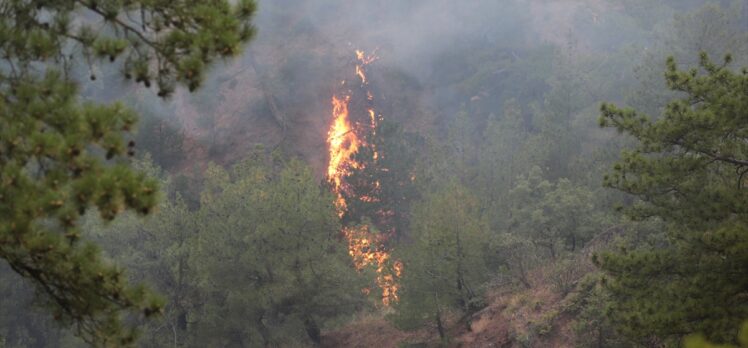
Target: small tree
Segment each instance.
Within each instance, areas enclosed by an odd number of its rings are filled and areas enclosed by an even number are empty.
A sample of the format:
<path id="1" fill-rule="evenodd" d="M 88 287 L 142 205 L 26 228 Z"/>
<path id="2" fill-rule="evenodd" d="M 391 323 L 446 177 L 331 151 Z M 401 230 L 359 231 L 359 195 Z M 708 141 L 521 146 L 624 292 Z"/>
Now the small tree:
<path id="1" fill-rule="evenodd" d="M 396 324 L 406 329 L 419 327 L 426 321 L 435 322 L 442 340 L 446 337 L 444 325 L 445 314 L 450 310 L 457 309 L 467 314 L 474 310 L 482 295 L 479 291 L 479 286 L 490 276 L 485 263 L 487 232 L 487 227 L 480 214 L 478 201 L 466 192 L 464 188 L 455 184 L 451 184 L 438 192 L 429 195 L 416 207 L 412 221 L 412 244 L 402 250 L 398 256 L 402 258 L 404 265 L 401 298 L 395 307 L 398 312 L 395 318 Z"/>
<path id="2" fill-rule="evenodd" d="M 554 183 L 548 181 L 543 178 L 541 169 L 537 166 L 532 168 L 528 174 L 517 179 L 517 185 L 510 191 L 509 196 L 512 203 L 510 232 L 530 240 L 536 245 L 546 249 L 554 261 L 557 257 L 559 252 L 559 246 L 565 246 L 568 250 L 573 252 L 583 245 L 591 237 L 594 227 L 594 212 L 592 204 L 592 194 L 586 189 L 573 184 L 567 179 L 560 179 Z"/>
<path id="3" fill-rule="evenodd" d="M 297 160 L 279 164 L 278 172 L 262 161 L 247 161 L 237 165 L 230 173 L 216 166 L 209 169 L 200 209 L 197 216 L 199 232 L 192 242 L 197 250 L 191 265 L 197 270 L 201 304 L 194 316 L 194 343 L 203 346 L 291 346 L 320 342 L 322 329 L 327 321 L 351 312 L 365 301 L 361 291 L 363 280 L 351 266 L 346 245 L 339 235 L 340 227 L 335 208 L 333 195 L 319 186 L 310 169 Z"/>
<path id="4" fill-rule="evenodd" d="M 348 203 L 346 213 L 343 218 L 344 224 L 356 224 L 367 218 L 371 220 L 378 230 L 399 239 L 407 228 L 411 202 L 415 199 L 417 192 L 414 182 L 414 174 L 418 151 L 422 141 L 418 135 L 405 132 L 399 124 L 383 120 L 377 124 L 377 128 L 373 132 L 377 136 L 372 136 L 368 145 L 360 148 L 354 156 L 356 161 L 364 164 L 361 168 L 353 171 L 346 177 L 350 190 L 342 193 Z"/>
<path id="5" fill-rule="evenodd" d="M 188 316 L 198 301 L 196 294 L 197 283 L 194 266 L 190 262 L 196 251 L 190 244 L 197 232 L 197 221 L 194 213 L 190 211 L 180 194 L 176 193 L 171 197 L 163 197 L 159 202 L 157 212 L 142 219 L 135 214 L 123 214 L 111 223 L 103 223 L 94 215 L 88 215 L 83 228 L 111 257 L 128 270 L 129 277 L 136 281 L 146 282 L 164 297 L 165 305 L 160 320 L 149 321 L 144 324 L 140 345 L 146 347 L 158 347 L 183 344 L 188 338 Z M 173 181 L 150 161 L 150 156 L 146 155 L 144 160 L 133 161 L 132 168 L 159 180 L 162 191 L 173 191 Z"/>

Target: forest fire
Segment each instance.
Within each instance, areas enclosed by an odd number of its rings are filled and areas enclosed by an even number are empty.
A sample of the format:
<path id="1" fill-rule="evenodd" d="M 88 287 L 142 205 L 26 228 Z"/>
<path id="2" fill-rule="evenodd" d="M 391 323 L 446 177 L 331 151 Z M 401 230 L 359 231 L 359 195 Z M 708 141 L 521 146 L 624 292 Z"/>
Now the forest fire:
<path id="1" fill-rule="evenodd" d="M 364 168 L 367 162 L 376 162 L 379 157 L 377 150 L 367 139 L 375 135 L 378 124 L 378 119 L 373 106 L 360 111 L 368 120 L 368 124 L 351 120 L 351 102 L 353 91 L 348 90 L 341 96 L 333 95 L 331 103 L 333 120 L 328 132 L 329 160 L 327 171 L 327 177 L 337 197 L 336 207 L 341 218 L 345 217 L 349 207 L 346 198 L 354 193 L 346 179 L 356 171 Z M 398 299 L 398 288 L 397 279 L 401 275 L 403 267 L 401 261 L 390 261 L 391 256 L 385 245 L 387 235 L 372 231 L 368 224 L 343 227 L 342 233 L 348 242 L 348 250 L 356 269 L 360 270 L 370 265 L 376 268 L 377 275 L 376 284 L 382 291 L 382 302 L 386 306 Z M 360 86 L 365 89 L 366 100 L 370 102 L 374 99 L 373 95 L 366 87 L 368 83 L 364 67 L 377 59 L 376 55 L 366 55 L 363 51 L 357 50 L 356 55 L 355 75 L 360 79 Z M 364 160 L 353 158 L 363 146 L 370 149 L 371 157 Z M 367 195 L 360 195 L 354 198 L 362 202 L 375 202 L 378 198 Z M 379 182 L 373 182 L 373 186 L 379 188 Z M 346 85 L 343 80 L 340 85 Z"/>
<path id="2" fill-rule="evenodd" d="M 352 155 L 358 151 L 360 141 L 351 126 L 350 120 L 348 118 L 348 108 L 349 96 L 340 99 L 335 96 L 332 99 L 334 121 L 328 133 L 328 140 L 330 157 L 327 174 L 328 179 L 332 182 L 334 190 L 338 195 L 336 204 L 340 218 L 342 217 L 347 207 L 346 202 L 340 193 L 343 189 L 343 177 L 351 170 L 359 166 L 356 162 L 351 160 Z"/>

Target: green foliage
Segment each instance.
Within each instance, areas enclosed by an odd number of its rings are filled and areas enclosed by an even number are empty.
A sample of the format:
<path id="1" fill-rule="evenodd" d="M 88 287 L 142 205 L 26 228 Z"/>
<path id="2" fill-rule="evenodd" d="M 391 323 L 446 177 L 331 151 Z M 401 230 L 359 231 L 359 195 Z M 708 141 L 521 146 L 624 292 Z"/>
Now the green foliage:
<path id="1" fill-rule="evenodd" d="M 533 167 L 527 175 L 519 178 L 516 185 L 509 193 L 509 198 L 512 203 L 510 232 L 528 238 L 536 245 L 547 249 L 554 260 L 557 256 L 559 245 L 566 246 L 569 251 L 574 251 L 590 239 L 595 229 L 591 193 L 583 187 L 578 187 L 566 179 L 561 179 L 554 183 L 544 180 L 540 167 Z"/>
<path id="2" fill-rule="evenodd" d="M 735 346 L 728 344 L 713 344 L 708 341 L 701 335 L 692 335 L 685 338 L 684 343 L 685 348 L 736 348 L 738 347 L 743 348 L 748 347 L 748 322 L 744 322 L 738 336 L 737 340 L 740 344 L 739 346 Z"/>
<path id="3" fill-rule="evenodd" d="M 519 173 L 523 173 L 529 170 L 530 165 L 543 155 L 533 149 L 528 151 L 527 147 L 529 135 L 524 126 L 521 107 L 516 100 L 510 100 L 506 102 L 501 116 L 494 115 L 488 120 L 483 136 L 485 140 L 484 145 L 476 150 L 481 151 L 480 159 L 474 167 L 477 172 L 472 184 L 480 191 L 478 198 L 482 200 L 481 204 L 494 213 L 488 217 L 490 225 L 495 230 L 505 228 L 509 215 L 509 202 L 506 198 L 509 192 L 514 185 Z"/>
<path id="4" fill-rule="evenodd" d="M 489 264 L 495 269 L 521 283 L 528 289 L 533 287 L 532 279 L 530 277 L 530 272 L 544 261 L 538 248 L 530 239 L 525 236 L 518 235 L 513 233 L 504 232 L 493 235 L 489 242 Z"/>
<path id="5" fill-rule="evenodd" d="M 744 141 L 748 126 L 742 115 L 748 106 L 748 71 L 734 72 L 727 67 L 730 57 L 721 65 L 713 64 L 704 52 L 701 56 L 701 69 L 680 70 L 673 59 L 669 59 L 666 77 L 669 87 L 686 95 L 670 102 L 660 118 L 655 121 L 630 109 L 621 109 L 605 103 L 602 107 L 601 125 L 613 127 L 634 137 L 639 142 L 636 148 L 623 152 L 621 159 L 605 179 L 606 185 L 638 197 L 639 201 L 627 210 L 629 215 L 637 219 L 660 217 L 668 224 L 666 231 L 669 243 L 666 247 L 604 255 L 597 260 L 609 275 L 607 286 L 615 296 L 610 311 L 624 334 L 642 341 L 654 337 L 665 340 L 674 339 L 692 332 L 704 332 L 709 339 L 719 342 L 731 342 L 737 327 L 748 315 L 748 309 L 743 298 L 748 284 L 748 206 L 745 202 L 744 173 L 748 172 L 748 147 Z"/>
<path id="6" fill-rule="evenodd" d="M 332 195 L 321 187 L 307 166 L 297 160 L 270 160 L 260 152 L 228 170 L 212 165 L 205 171 L 199 207 L 191 211 L 179 193 L 164 200 L 156 213 L 144 220 L 129 214 L 106 227 L 92 220 L 89 227 L 112 256 L 130 269 L 134 279 L 148 281 L 168 299 L 162 320 L 146 324 L 142 345 L 156 347 L 174 345 L 201 346 L 297 346 L 319 342 L 321 330 L 367 303 L 360 290 L 365 286 L 364 276 L 373 276 L 367 272 L 357 273 L 351 265 L 346 246 L 339 233 L 340 229 Z M 147 161 L 136 162 L 136 168 L 154 176 L 161 176 L 158 169 Z M 165 178 L 161 185 L 168 191 L 175 183 Z"/>
<path id="7" fill-rule="evenodd" d="M 452 184 L 427 196 L 415 207 L 412 223 L 412 244 L 400 250 L 398 256 L 403 261 L 405 269 L 402 279 L 401 299 L 394 308 L 398 311 L 393 320 L 398 326 L 408 329 L 417 328 L 429 321 L 435 322 L 439 329 L 440 336 L 444 339 L 443 322 L 445 313 L 451 309 L 457 309 L 469 313 L 477 308 L 481 299 L 480 287 L 488 279 L 489 273 L 485 264 L 487 227 L 480 215 L 478 201 L 462 187 L 456 184 Z"/>
<path id="8" fill-rule="evenodd" d="M 41 81 L 27 80 L 14 85 L 15 92 L 0 103 L 0 203 L 0 256 L 19 274 L 34 281 L 56 318 L 71 326 L 88 341 L 127 344 L 132 340 L 132 331 L 121 326 L 118 309 L 130 309 L 148 316 L 158 312 L 161 304 L 141 287 L 131 287 L 126 284 L 121 270 L 102 259 L 95 245 L 81 240 L 77 220 L 89 207 L 96 207 L 103 219 L 112 220 L 121 210 L 130 209 L 146 215 L 152 208 L 157 198 L 156 184 L 122 163 L 102 163 L 100 152 L 109 158 L 120 157 L 128 150 L 121 135 L 135 123 L 135 116 L 119 104 L 104 106 L 77 103 L 75 97 L 76 87 L 58 73 L 50 72 Z"/>
<path id="9" fill-rule="evenodd" d="M 108 254 L 120 264 L 127 268 L 133 281 L 146 282 L 163 296 L 167 300 L 159 320 L 154 320 L 143 323 L 143 337 L 140 344 L 148 346 L 161 346 L 184 343 L 186 338 L 186 316 L 189 310 L 193 310 L 198 302 L 196 298 L 196 277 L 194 269 L 190 263 L 190 257 L 195 253 L 190 243 L 196 231 L 196 223 L 195 218 L 180 195 L 176 194 L 172 197 L 167 196 L 159 202 L 156 212 L 143 219 L 133 214 L 124 214 L 112 223 L 104 224 L 96 216 L 88 215 L 84 227 L 89 236 L 97 241 Z M 172 180 L 164 179 L 163 174 L 146 156 L 144 160 L 133 161 L 133 168 L 155 179 L 162 179 L 160 187 L 165 191 L 171 190 L 173 185 Z"/>
<path id="10" fill-rule="evenodd" d="M 407 230 L 409 221 L 410 203 L 416 199 L 417 193 L 414 182 L 418 151 L 421 146 L 421 139 L 418 135 L 403 131 L 401 126 L 390 121 L 381 121 L 374 131 L 375 136 L 371 140 L 370 146 L 362 147 L 354 157 L 357 162 L 366 164 L 362 168 L 351 172 L 345 179 L 350 189 L 342 192 L 343 196 L 348 203 L 346 213 L 343 217 L 343 222 L 347 224 L 360 224 L 362 219 L 369 219 L 378 230 L 398 238 Z"/>
<path id="11" fill-rule="evenodd" d="M 197 252 L 194 260 L 204 304 L 196 321 L 196 343 L 206 346 L 239 344 L 248 345 L 286 345 L 310 341 L 319 343 L 321 329 L 326 320 L 349 312 L 362 301 L 360 289 L 363 285 L 350 263 L 346 247 L 339 234 L 340 227 L 333 203 L 334 197 L 320 188 L 309 169 L 296 159 L 283 165 L 277 174 L 261 163 L 243 162 L 228 173 L 217 167 L 209 169 L 198 218 L 200 232 L 194 241 Z"/>
<path id="12" fill-rule="evenodd" d="M 619 347 L 623 348 L 632 346 L 633 342 L 629 341 L 622 337 L 616 332 L 615 327 L 611 322 L 606 313 L 608 305 L 613 300 L 610 294 L 598 282 L 599 274 L 591 274 L 581 280 L 576 289 L 580 292 L 577 294 L 578 300 L 574 309 L 576 310 L 575 321 L 572 326 L 576 335 L 576 340 L 575 345 L 580 348 L 591 347 Z"/>
<path id="13" fill-rule="evenodd" d="M 197 87 L 208 63 L 238 52 L 240 44 L 252 38 L 249 20 L 254 11 L 254 2 L 247 0 L 232 6 L 228 1 L 204 1 L 189 3 L 154 1 L 119 2 L 113 1 L 6 1 L 0 8 L 0 134 L 0 255 L 13 270 L 33 283 L 42 302 L 50 308 L 55 318 L 92 345 L 130 345 L 134 339 L 134 327 L 123 324 L 122 315 L 149 317 L 162 311 L 161 301 L 141 286 L 129 286 L 121 269 L 102 258 L 97 246 L 80 238 L 79 217 L 94 207 L 104 220 L 112 220 L 125 209 L 147 215 L 157 203 L 156 183 L 126 166 L 126 155 L 131 155 L 133 144 L 125 139 L 136 123 L 137 116 L 121 104 L 101 105 L 79 102 L 79 87 L 71 72 L 75 60 L 82 57 L 91 65 L 95 57 L 112 62 L 120 58 L 125 76 L 149 86 L 152 80 L 157 81 L 160 96 L 167 96 L 179 82 L 192 89 Z"/>
<path id="14" fill-rule="evenodd" d="M 414 329 L 433 322 L 445 338 L 445 319 L 458 317 L 469 326 L 470 314 L 482 305 L 482 291 L 496 272 L 532 287 L 543 286 L 566 296 L 558 306 L 524 297 L 519 306 L 548 311 L 523 324 L 530 328 L 515 343 L 528 346 L 549 338 L 572 313 L 577 346 L 617 347 L 680 343 L 681 336 L 699 330 L 708 336 L 684 341 L 698 347 L 733 341 L 739 322 L 745 319 L 746 220 L 745 215 L 745 76 L 707 62 L 693 74 L 670 62 L 667 81 L 662 81 L 659 60 L 669 53 L 688 66 L 695 50 L 721 55 L 728 49 L 742 57 L 748 41 L 736 13 L 713 4 L 668 22 L 671 13 L 703 3 L 699 0 L 661 1 L 624 0 L 583 6 L 514 1 L 499 5 L 510 19 L 494 26 L 480 24 L 481 36 L 443 48 L 429 44 L 429 59 L 407 58 L 418 73 L 396 67 L 403 59 L 385 47 L 389 70 L 370 76 L 379 89 L 377 111 L 425 134 L 428 147 L 398 124 L 381 122 L 376 135 L 357 156 L 371 158 L 375 147 L 380 157 L 348 178 L 346 226 L 371 221 L 373 230 L 394 234 L 387 244 L 405 264 L 394 321 L 401 328 Z M 139 83 L 158 86 L 158 96 L 167 97 L 178 84 L 195 89 L 211 63 L 238 51 L 238 45 L 253 36 L 248 19 L 255 10 L 252 1 L 132 2 L 9 0 L 0 7 L 0 49 L 4 53 L 0 79 L 0 255 L 15 264 L 35 266 L 34 279 L 42 296 L 34 303 L 27 283 L 15 282 L 13 270 L 0 268 L 0 346 L 77 346 L 81 343 L 32 312 L 21 312 L 31 304 L 52 305 L 64 323 L 78 326 L 85 339 L 100 346 L 129 343 L 133 336 L 116 321 L 143 327 L 142 346 L 298 346 L 319 344 L 320 334 L 369 304 L 360 290 L 374 282 L 373 270 L 353 271 L 330 195 L 302 163 L 258 154 L 229 169 L 213 165 L 168 178 L 145 157 L 130 161 L 135 114 L 120 105 L 103 106 L 78 102 L 78 95 L 99 99 L 119 94 L 106 83 L 115 69 Z M 271 110 L 282 135 L 278 149 L 311 142 L 294 138 L 307 123 L 292 118 L 325 107 L 330 78 L 339 74 L 321 39 L 328 28 L 308 18 L 289 15 L 285 0 L 264 6 L 267 45 L 291 38 L 288 45 L 255 55 L 242 64 L 225 66 L 222 76 L 208 82 L 203 94 L 185 104 L 203 111 L 195 120 L 206 136 L 193 140 L 226 163 L 250 141 L 268 142 L 277 132 L 244 134 L 241 124 L 217 124 L 213 110 L 225 103 L 235 103 L 245 76 L 257 78 L 265 99 L 237 110 L 267 127 Z M 194 158 L 183 158 L 183 128 L 160 114 L 179 111 L 163 107 L 143 118 L 133 138 L 165 170 L 183 170 Z M 626 242 L 620 253 L 597 256 L 606 274 L 602 283 L 580 278 L 589 266 L 577 261 L 606 241 L 595 238 L 609 220 L 601 211 L 618 198 L 640 200 L 627 211 L 635 218 L 657 217 L 649 224 L 624 223 Z M 600 192 L 598 171 L 608 167 L 623 140 L 593 127 L 598 100 L 624 100 L 651 114 L 665 110 L 661 118 L 647 119 L 634 112 L 605 106 L 603 122 L 633 136 L 641 146 L 624 154 L 605 182 L 622 192 Z M 164 295 L 165 305 L 125 282 L 147 282 Z M 93 240 L 128 271 L 126 278 L 85 241 Z M 74 78 L 85 69 L 96 82 L 78 86 Z M 52 284 L 72 293 L 45 295 L 44 284 Z M 160 312 L 161 320 L 145 320 L 145 314 Z M 137 97 L 131 102 L 142 105 L 156 99 Z M 377 27 L 387 21 L 384 11 L 376 16 Z M 549 16 L 547 8 L 563 8 L 562 14 Z M 71 292 L 70 285 L 100 292 Z M 617 48 L 633 42 L 647 48 Z M 161 201 L 153 178 L 161 179 Z M 636 94 L 625 96 L 639 78 Z M 668 99 L 683 98 L 663 109 Z M 553 32 L 568 25 L 568 34 Z M 107 302 L 117 294 L 121 303 Z M 300 149 L 306 156 L 318 150 Z"/>

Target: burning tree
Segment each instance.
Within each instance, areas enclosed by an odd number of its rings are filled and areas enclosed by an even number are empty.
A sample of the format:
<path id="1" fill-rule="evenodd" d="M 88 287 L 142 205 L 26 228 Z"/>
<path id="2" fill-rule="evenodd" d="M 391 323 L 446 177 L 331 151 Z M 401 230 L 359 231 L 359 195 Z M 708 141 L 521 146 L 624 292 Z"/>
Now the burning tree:
<path id="1" fill-rule="evenodd" d="M 375 98 L 369 87 L 369 81 L 366 74 L 366 67 L 378 58 L 374 55 L 367 55 L 362 51 L 356 51 L 355 79 L 341 81 L 343 92 L 332 97 L 333 119 L 328 135 L 330 158 L 327 174 L 332 190 L 336 193 L 338 213 L 344 225 L 343 234 L 348 241 L 350 254 L 358 270 L 370 265 L 376 268 L 378 275 L 376 283 L 382 290 L 382 301 L 386 305 L 397 298 L 397 282 L 402 270 L 402 264 L 390 258 L 390 241 L 408 223 L 402 213 L 413 192 L 411 170 L 397 165 L 397 171 L 392 170 L 395 166 L 389 155 L 399 150 L 404 154 L 413 152 L 404 150 L 405 143 L 385 141 L 391 136 L 403 136 L 403 132 L 394 124 L 385 122 L 382 115 L 377 113 L 374 104 Z"/>

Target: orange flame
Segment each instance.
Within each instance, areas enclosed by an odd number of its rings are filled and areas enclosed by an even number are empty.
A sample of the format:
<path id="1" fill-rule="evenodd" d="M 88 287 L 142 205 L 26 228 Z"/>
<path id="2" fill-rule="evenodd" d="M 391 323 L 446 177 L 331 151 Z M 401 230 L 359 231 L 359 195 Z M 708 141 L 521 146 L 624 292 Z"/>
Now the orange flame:
<path id="1" fill-rule="evenodd" d="M 350 99 L 349 95 L 341 99 L 334 96 L 332 97 L 333 113 L 333 123 L 328 133 L 328 140 L 330 156 L 327 173 L 327 177 L 334 185 L 333 189 L 339 195 L 336 204 L 339 216 L 342 217 L 347 209 L 347 205 L 341 193 L 343 188 L 343 177 L 349 173 L 352 168 L 357 168 L 358 164 L 350 159 L 358 150 L 360 142 L 352 128 L 348 116 L 348 104 Z"/>
<path id="2" fill-rule="evenodd" d="M 362 169 L 365 165 L 357 162 L 352 158 L 358 151 L 360 147 L 367 145 L 354 128 L 350 119 L 349 110 L 350 94 L 340 97 L 333 95 L 332 100 L 332 111 L 333 121 L 328 132 L 329 154 L 330 158 L 327 171 L 327 178 L 332 183 L 333 189 L 337 196 L 336 205 L 339 217 L 343 217 L 347 211 L 348 207 L 343 193 L 347 191 L 345 179 L 353 170 Z M 398 287 L 397 280 L 401 275 L 403 267 L 401 261 L 395 261 L 390 269 L 389 264 L 390 254 L 384 247 L 385 238 L 383 234 L 369 232 L 369 226 L 363 225 L 354 227 L 345 227 L 342 232 L 348 242 L 348 250 L 356 269 L 360 270 L 370 265 L 375 266 L 378 275 L 376 280 L 377 286 L 382 289 L 382 303 L 387 306 L 394 301 L 398 301 Z M 377 59 L 375 55 L 365 55 L 364 51 L 356 50 L 357 61 L 355 73 L 361 80 L 362 86 L 367 84 L 367 80 L 364 67 Z M 367 112 L 370 119 L 371 135 L 375 135 L 375 130 L 377 126 L 377 117 L 373 108 L 368 108 Z M 357 199 L 366 202 L 374 202 L 376 197 L 362 196 Z M 376 161 L 379 155 L 374 148 L 372 160 Z M 373 100 L 373 95 L 367 90 L 367 100 Z M 380 187 L 377 181 L 374 186 Z M 363 291 L 368 294 L 369 288 Z M 345 84 L 344 80 L 341 85 Z"/>
<path id="3" fill-rule="evenodd" d="M 349 254 L 352 258 L 356 269 L 361 270 L 370 265 L 374 266 L 378 275 L 376 282 L 378 287 L 382 289 L 382 303 L 386 306 L 399 299 L 398 294 L 398 288 L 397 279 L 402 275 L 402 263 L 398 260 L 393 263 L 391 272 L 387 267 L 390 259 L 390 254 L 384 248 L 382 234 L 370 233 L 368 225 L 360 225 L 362 226 L 344 228 L 343 233 L 348 241 L 349 249 Z"/>
<path id="4" fill-rule="evenodd" d="M 355 70 L 356 75 L 361 79 L 362 83 L 362 84 L 366 84 L 366 76 L 364 72 L 362 67 L 360 65 L 356 65 Z"/>

